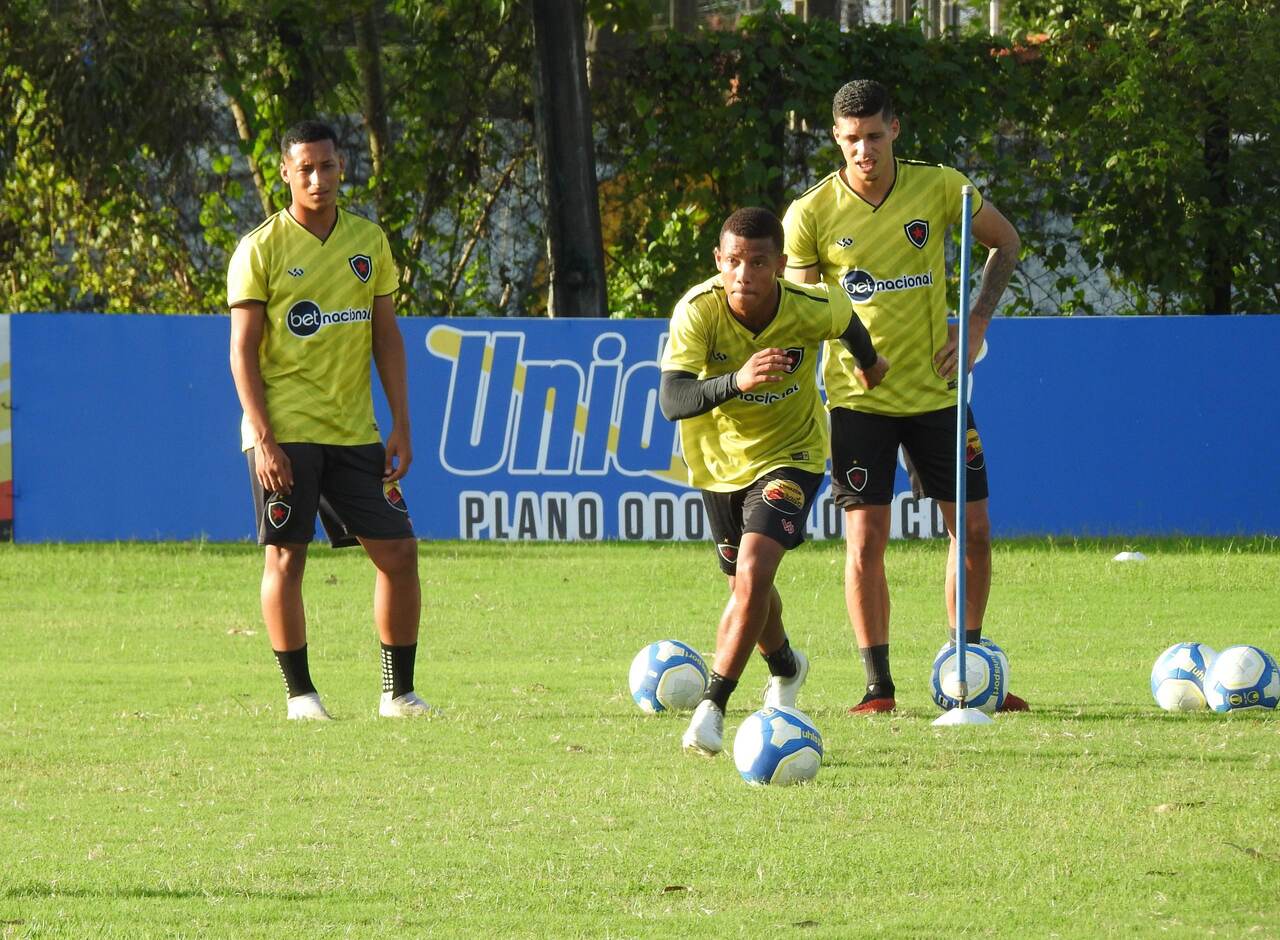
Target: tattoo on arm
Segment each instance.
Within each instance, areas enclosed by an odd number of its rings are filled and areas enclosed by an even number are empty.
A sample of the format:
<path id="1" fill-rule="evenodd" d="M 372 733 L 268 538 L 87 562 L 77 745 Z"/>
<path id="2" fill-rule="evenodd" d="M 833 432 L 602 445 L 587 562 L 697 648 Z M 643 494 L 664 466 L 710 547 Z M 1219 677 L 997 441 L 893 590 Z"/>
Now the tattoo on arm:
<path id="1" fill-rule="evenodd" d="M 971 307 L 971 316 L 985 320 L 990 320 L 994 314 L 998 302 L 1009 282 L 1017 262 L 1017 251 L 1006 248 L 991 251 L 984 267 L 982 279 L 978 294 Z"/>

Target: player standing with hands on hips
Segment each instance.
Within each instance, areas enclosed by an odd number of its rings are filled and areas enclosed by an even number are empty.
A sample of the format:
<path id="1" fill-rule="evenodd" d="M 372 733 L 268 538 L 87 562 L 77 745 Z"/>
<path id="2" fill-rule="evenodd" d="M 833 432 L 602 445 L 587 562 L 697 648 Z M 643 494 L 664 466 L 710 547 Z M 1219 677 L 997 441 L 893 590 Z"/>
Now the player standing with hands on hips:
<path id="1" fill-rule="evenodd" d="M 897 706 L 889 662 L 889 593 L 884 558 L 889 536 L 897 453 L 901 445 L 911 464 L 913 489 L 938 501 L 951 541 L 944 591 L 951 631 L 955 633 L 956 537 L 955 475 L 957 335 L 947 316 L 944 240 L 947 228 L 961 221 L 961 187 L 970 181 L 954 168 L 895 158 L 893 145 L 901 129 L 888 90 L 878 82 L 858 79 L 840 88 L 833 100 L 833 135 L 842 152 L 845 164 L 795 200 L 784 217 L 789 278 L 805 283 L 825 282 L 849 295 L 878 349 L 893 360 L 894 372 L 877 388 L 862 387 L 854 378 L 854 362 L 839 346 L 829 346 L 824 371 L 831 421 L 833 494 L 846 519 L 845 600 L 866 673 L 866 696 L 849 711 L 861 715 L 892 711 Z M 967 427 L 966 641 L 978 643 L 991 584 L 991 543 L 986 460 L 971 410 Z M 978 196 L 972 223 L 974 239 L 990 249 L 969 321 L 969 370 L 1018 259 L 1020 239 L 1008 219 Z M 1026 701 L 1009 693 L 1002 711 L 1026 711 Z"/>
<path id="2" fill-rule="evenodd" d="M 228 268 L 228 303 L 231 310 L 231 368 L 243 412 L 242 445 L 246 451 L 265 562 L 260 594 L 263 618 L 286 685 L 288 719 L 329 719 L 309 674 L 302 581 L 317 511 L 334 547 L 361 544 L 375 566 L 374 617 L 382 647 L 382 691 L 378 713 L 384 717 L 428 717 L 432 708 L 415 694 L 413 678 L 421 608 L 417 545 L 399 483 L 412 462 L 408 408 L 406 355 L 395 316 L 396 269 L 385 234 L 378 226 L 336 206 L 344 164 L 335 132 L 323 123 L 308 120 L 288 129 L 282 141 L 281 176 L 290 188 L 291 204 L 242 238 Z M 384 448 L 374 417 L 371 392 L 371 359 L 376 365 L 393 418 Z"/>
<path id="3" fill-rule="evenodd" d="M 804 542 L 806 518 L 825 471 L 828 437 L 817 383 L 815 357 L 826 340 L 839 340 L 857 362 L 859 378 L 873 389 L 889 370 L 889 362 L 878 354 L 844 292 L 789 283 L 780 277 L 786 266 L 781 222 L 766 209 L 749 208 L 737 210 L 724 222 L 714 254 L 720 274 L 691 289 L 675 307 L 661 367 L 660 406 L 667 419 L 680 421 L 681 445 L 692 485 L 701 490 L 721 569 L 728 579 L 730 597 L 719 624 L 709 689 L 696 709 L 682 742 L 685 749 L 711 757 L 722 750 L 725 707 L 755 647 L 764 655 L 770 673 L 763 704 L 793 706 L 810 667 L 804 654 L 791 648 L 782 622 L 782 603 L 773 582 L 784 552 Z"/>

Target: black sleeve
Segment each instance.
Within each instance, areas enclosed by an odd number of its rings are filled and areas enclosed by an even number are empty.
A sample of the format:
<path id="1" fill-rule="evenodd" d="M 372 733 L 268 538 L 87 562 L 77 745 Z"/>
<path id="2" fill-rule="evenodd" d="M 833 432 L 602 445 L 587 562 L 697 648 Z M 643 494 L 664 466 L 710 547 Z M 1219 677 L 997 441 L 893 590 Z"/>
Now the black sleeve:
<path id="1" fill-rule="evenodd" d="M 736 382 L 736 371 L 702 381 L 690 373 L 679 371 L 662 371 L 660 380 L 659 402 L 663 415 L 669 420 L 675 421 L 702 414 L 738 395 L 740 391 Z"/>
<path id="2" fill-rule="evenodd" d="M 876 363 L 878 356 L 868 332 L 855 312 L 851 317 L 850 323 L 844 332 L 837 338 L 854 357 L 860 368 L 867 369 Z"/>

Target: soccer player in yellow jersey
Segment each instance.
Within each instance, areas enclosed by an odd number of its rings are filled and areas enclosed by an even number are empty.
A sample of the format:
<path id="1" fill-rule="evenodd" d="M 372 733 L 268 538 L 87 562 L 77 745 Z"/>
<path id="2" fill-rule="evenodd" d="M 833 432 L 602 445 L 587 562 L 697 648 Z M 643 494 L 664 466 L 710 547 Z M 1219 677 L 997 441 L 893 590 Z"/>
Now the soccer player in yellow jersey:
<path id="1" fill-rule="evenodd" d="M 877 347 L 894 362 L 893 373 L 875 389 L 861 387 L 853 378 L 852 361 L 839 347 L 829 345 L 824 370 L 832 437 L 832 486 L 836 503 L 845 511 L 847 550 L 845 573 L 846 602 L 868 680 L 865 697 L 849 711 L 861 715 L 894 710 L 897 701 L 889 664 L 889 592 L 884 564 L 898 448 L 906 450 L 916 491 L 937 500 L 952 538 L 945 585 L 946 604 L 953 633 L 955 628 L 955 423 L 956 329 L 947 322 L 944 251 L 946 229 L 960 221 L 961 187 L 969 181 L 956 169 L 895 158 L 893 145 L 901 129 L 888 90 L 878 82 L 863 79 L 844 85 L 833 98 L 833 135 L 842 152 L 845 164 L 795 200 L 784 217 L 789 277 L 805 283 L 825 282 L 848 293 Z M 966 585 L 966 639 L 976 644 L 980 636 L 991 582 L 991 543 L 985 455 L 971 410 L 968 417 Z M 1020 243 L 1016 230 L 994 206 L 978 198 L 971 226 L 975 239 L 990 249 L 979 290 L 971 306 L 967 369 L 971 367 L 1018 258 Z M 1026 710 L 1025 700 L 1009 694 L 1004 710 Z"/>
<path id="2" fill-rule="evenodd" d="M 286 685 L 288 719 L 329 719 L 309 674 L 302 587 L 307 551 L 319 514 L 334 547 L 361 544 L 375 566 L 374 618 L 382 646 L 382 691 L 378 713 L 385 717 L 428 716 L 432 709 L 414 691 L 413 675 L 421 607 L 416 543 L 399 482 L 411 466 L 406 357 L 393 306 L 398 279 L 386 237 L 379 227 L 336 206 L 343 161 L 335 132 L 322 122 L 306 121 L 285 132 L 280 174 L 289 187 L 292 202 L 242 239 L 228 267 L 228 302 L 231 312 L 231 368 L 243 412 L 242 445 L 247 454 L 265 564 L 261 587 L 262 615 Z M 371 359 L 376 365 L 393 418 L 384 448 L 374 417 L 371 394 Z"/>
<path id="3" fill-rule="evenodd" d="M 878 354 L 845 294 L 822 285 L 805 287 L 780 279 L 786 263 L 781 222 L 768 210 L 747 207 L 732 214 L 723 225 L 714 255 L 720 274 L 688 291 L 674 310 L 661 368 L 660 405 L 666 418 L 680 421 L 681 443 L 692 486 L 701 490 L 721 569 L 728 578 L 730 597 L 719 624 L 710 684 L 683 737 L 684 749 L 712 757 L 722 750 L 725 707 L 755 647 L 761 651 L 770 671 L 763 704 L 792 706 L 809 670 L 807 657 L 791 648 L 782 621 L 782 603 L 773 581 L 784 552 L 804 541 L 805 521 L 826 467 L 827 438 L 816 374 L 816 357 L 825 340 L 840 340 L 856 360 L 855 374 L 873 389 L 889 370 L 888 360 Z"/>

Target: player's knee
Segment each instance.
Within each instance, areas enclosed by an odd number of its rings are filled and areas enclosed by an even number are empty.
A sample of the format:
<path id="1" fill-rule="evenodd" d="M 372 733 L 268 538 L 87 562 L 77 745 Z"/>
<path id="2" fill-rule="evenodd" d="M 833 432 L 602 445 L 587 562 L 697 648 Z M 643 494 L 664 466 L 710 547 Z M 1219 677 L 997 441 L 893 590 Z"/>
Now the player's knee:
<path id="1" fill-rule="evenodd" d="M 396 579 L 416 579 L 418 575 L 418 552 L 416 539 L 398 539 L 381 543 L 375 552 L 370 553 L 372 559 L 378 569 L 389 577 Z"/>
<path id="2" fill-rule="evenodd" d="M 267 577 L 283 580 L 300 581 L 303 576 L 307 555 L 306 546 L 270 545 L 266 547 L 264 572 Z"/>

